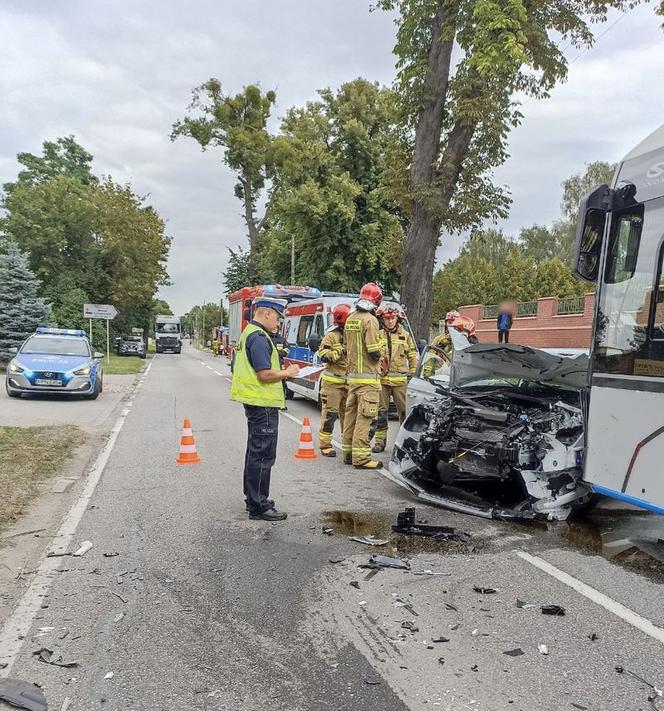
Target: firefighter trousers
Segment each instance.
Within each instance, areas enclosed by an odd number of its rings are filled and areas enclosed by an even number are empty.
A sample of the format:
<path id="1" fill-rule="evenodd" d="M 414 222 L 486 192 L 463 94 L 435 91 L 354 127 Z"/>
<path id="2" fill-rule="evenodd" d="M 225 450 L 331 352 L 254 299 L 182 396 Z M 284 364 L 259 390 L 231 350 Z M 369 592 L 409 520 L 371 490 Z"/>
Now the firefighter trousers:
<path id="1" fill-rule="evenodd" d="M 390 397 L 393 398 L 397 409 L 400 423 L 404 421 L 406 414 L 406 398 L 407 382 L 395 384 L 382 384 L 378 415 L 372 427 L 375 431 L 375 446 L 385 448 L 387 442 L 388 430 L 388 413 Z"/>
<path id="2" fill-rule="evenodd" d="M 349 381 L 344 424 L 342 449 L 344 456 L 352 455 L 352 465 L 362 465 L 371 460 L 370 430 L 373 420 L 377 417 L 380 398 L 380 383 L 377 379 L 373 384 L 354 384 Z"/>
<path id="3" fill-rule="evenodd" d="M 321 422 L 319 430 L 319 446 L 321 450 L 332 449 L 332 439 L 335 422 L 339 420 L 341 430 L 343 434 L 344 422 L 344 417 L 348 391 L 346 383 L 333 383 L 323 380 L 321 384 L 320 394 L 322 407 L 321 410 Z"/>

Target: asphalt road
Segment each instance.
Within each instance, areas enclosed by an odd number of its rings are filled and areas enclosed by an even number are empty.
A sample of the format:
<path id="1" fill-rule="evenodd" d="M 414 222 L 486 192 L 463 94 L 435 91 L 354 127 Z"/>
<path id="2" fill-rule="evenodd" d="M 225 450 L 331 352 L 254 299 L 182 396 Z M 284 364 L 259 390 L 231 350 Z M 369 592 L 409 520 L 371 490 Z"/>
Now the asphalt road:
<path id="1" fill-rule="evenodd" d="M 661 589 L 664 566 L 650 556 L 633 552 L 617 561 L 603 556 L 606 529 L 625 527 L 629 534 L 660 523 L 633 513 L 600 512 L 586 524 L 528 528 L 466 517 L 416 504 L 380 474 L 359 472 L 336 460 L 294 461 L 302 416 L 316 417 L 315 404 L 296 399 L 281 419 L 279 458 L 273 474 L 273 496 L 290 519 L 277 525 L 247 520 L 240 481 L 246 435 L 242 407 L 229 401 L 226 362 L 188 350 L 181 355 L 157 355 L 138 392 L 119 405 L 124 424 L 108 445 L 108 460 L 100 462 L 61 532 L 70 553 L 85 539 L 94 545 L 85 556 L 47 558 L 25 589 L 23 600 L 0 634 L 0 674 L 41 683 L 52 710 L 70 700 L 69 710 L 282 709 L 487 709 L 587 709 L 606 711 L 650 709 L 648 685 L 614 667 L 630 670 L 659 687 L 664 683 Z M 383 570 L 367 581 L 367 571 L 358 568 L 373 550 L 348 540 L 348 533 L 387 535 L 398 511 L 415 504 L 420 517 L 458 527 L 471 535 L 466 543 L 435 543 L 395 538 L 387 551 L 410 557 L 413 572 Z M 191 419 L 203 464 L 183 467 L 174 464 L 183 418 Z M 46 646 L 79 666 L 67 668 L 46 664 L 33 653 Z M 567 609 L 564 617 L 543 616 L 538 606 L 554 603 Z M 473 586 L 496 588 L 490 595 L 473 592 Z M 547 644 L 549 655 L 539 654 L 537 644 Z M 512 657 L 503 652 L 519 648 L 525 653 Z M 536 607 L 517 607 L 517 598 Z M 425 570 L 448 575 L 414 575 Z"/>

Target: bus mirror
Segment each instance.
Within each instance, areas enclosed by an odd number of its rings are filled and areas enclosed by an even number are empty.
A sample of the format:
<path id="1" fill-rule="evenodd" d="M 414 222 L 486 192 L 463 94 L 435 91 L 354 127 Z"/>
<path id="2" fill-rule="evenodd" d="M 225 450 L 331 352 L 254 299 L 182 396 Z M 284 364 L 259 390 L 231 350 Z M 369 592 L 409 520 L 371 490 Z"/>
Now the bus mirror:
<path id="1" fill-rule="evenodd" d="M 575 273 L 584 280 L 593 282 L 597 280 L 599 273 L 599 266 L 607 215 L 611 204 L 613 191 L 606 185 L 600 185 L 586 195 L 580 203 L 576 237 L 574 268 Z"/>
<path id="2" fill-rule="evenodd" d="M 309 349 L 313 352 L 317 352 L 321 345 L 322 339 L 319 335 L 311 335 L 308 340 L 308 345 Z"/>

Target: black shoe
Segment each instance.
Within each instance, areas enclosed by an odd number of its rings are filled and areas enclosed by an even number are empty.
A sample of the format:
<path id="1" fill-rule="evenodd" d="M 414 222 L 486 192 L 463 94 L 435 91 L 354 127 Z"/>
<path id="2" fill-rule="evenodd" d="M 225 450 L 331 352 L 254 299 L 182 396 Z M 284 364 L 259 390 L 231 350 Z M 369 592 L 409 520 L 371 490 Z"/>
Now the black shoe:
<path id="1" fill-rule="evenodd" d="M 275 504 L 274 500 L 270 499 L 268 499 L 267 502 L 271 509 L 274 509 L 275 505 Z M 245 508 L 248 513 L 250 511 L 248 503 L 245 500 Z"/>
<path id="2" fill-rule="evenodd" d="M 352 465 L 352 454 L 344 454 L 343 463 L 346 465 Z"/>
<path id="3" fill-rule="evenodd" d="M 253 520 L 276 521 L 281 521 L 287 519 L 287 514 L 283 512 L 279 512 L 274 509 L 275 508 L 271 508 L 266 511 L 258 513 L 250 513 L 249 518 Z"/>

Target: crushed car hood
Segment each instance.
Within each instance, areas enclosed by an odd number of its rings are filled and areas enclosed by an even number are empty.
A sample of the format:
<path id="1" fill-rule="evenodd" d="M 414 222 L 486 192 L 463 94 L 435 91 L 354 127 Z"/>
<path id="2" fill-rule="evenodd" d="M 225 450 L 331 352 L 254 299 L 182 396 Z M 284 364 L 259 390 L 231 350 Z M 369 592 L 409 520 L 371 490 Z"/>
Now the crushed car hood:
<path id="1" fill-rule="evenodd" d="M 449 387 L 453 389 L 490 378 L 504 378 L 528 380 L 581 390 L 587 382 L 588 356 L 584 354 L 572 358 L 554 355 L 538 349 L 516 344 L 485 344 L 465 345 L 455 343 Z"/>

